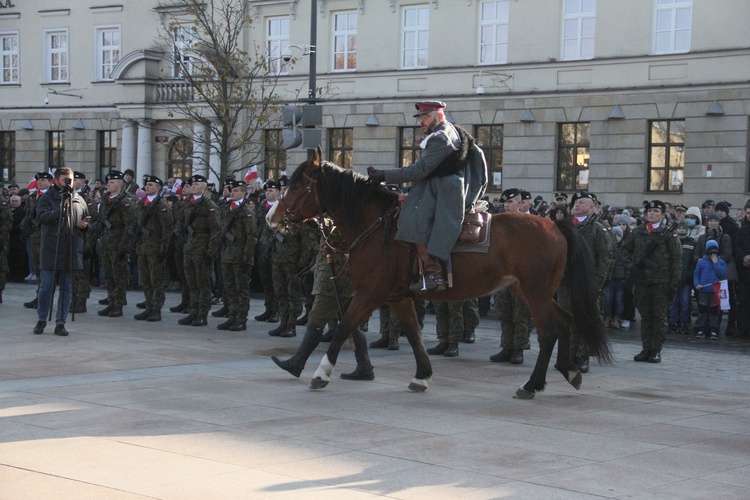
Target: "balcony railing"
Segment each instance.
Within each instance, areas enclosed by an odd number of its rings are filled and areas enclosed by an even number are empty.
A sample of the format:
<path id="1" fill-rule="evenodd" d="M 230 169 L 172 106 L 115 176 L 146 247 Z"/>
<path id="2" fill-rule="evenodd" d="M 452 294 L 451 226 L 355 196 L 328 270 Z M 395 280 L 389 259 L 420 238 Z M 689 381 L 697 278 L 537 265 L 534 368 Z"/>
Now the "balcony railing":
<path id="1" fill-rule="evenodd" d="M 185 102 L 193 101 L 194 95 L 193 87 L 187 82 L 179 80 L 174 80 L 156 84 L 156 90 L 154 100 L 154 102 L 162 103 Z"/>

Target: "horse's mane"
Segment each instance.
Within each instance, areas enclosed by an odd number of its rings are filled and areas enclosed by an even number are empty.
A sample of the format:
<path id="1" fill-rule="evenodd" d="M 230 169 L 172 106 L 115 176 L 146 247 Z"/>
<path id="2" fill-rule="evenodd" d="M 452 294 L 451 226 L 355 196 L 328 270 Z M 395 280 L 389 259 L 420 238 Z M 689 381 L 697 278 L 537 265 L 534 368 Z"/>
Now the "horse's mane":
<path id="1" fill-rule="evenodd" d="M 344 169 L 328 161 L 322 161 L 320 165 L 320 175 L 318 179 L 319 189 L 322 204 L 330 210 L 339 212 L 341 216 L 343 225 L 348 230 L 353 230 L 355 224 L 360 218 L 360 213 L 366 200 L 380 200 L 389 205 L 395 201 L 398 196 L 396 192 L 390 191 L 381 185 L 377 185 L 369 181 L 367 177 L 350 170 Z M 290 177 L 290 185 L 305 185 L 304 172 L 308 162 L 302 162 Z"/>

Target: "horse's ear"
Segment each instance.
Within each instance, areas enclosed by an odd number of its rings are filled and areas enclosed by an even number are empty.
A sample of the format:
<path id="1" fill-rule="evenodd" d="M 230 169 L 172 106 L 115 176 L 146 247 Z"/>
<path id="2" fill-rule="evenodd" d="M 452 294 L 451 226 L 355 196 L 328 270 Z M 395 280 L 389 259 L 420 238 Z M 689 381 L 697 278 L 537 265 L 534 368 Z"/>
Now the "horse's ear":
<path id="1" fill-rule="evenodd" d="M 322 150 L 319 144 L 318 146 L 313 152 L 308 162 L 308 167 L 312 167 L 314 169 L 319 168 L 322 160 Z"/>

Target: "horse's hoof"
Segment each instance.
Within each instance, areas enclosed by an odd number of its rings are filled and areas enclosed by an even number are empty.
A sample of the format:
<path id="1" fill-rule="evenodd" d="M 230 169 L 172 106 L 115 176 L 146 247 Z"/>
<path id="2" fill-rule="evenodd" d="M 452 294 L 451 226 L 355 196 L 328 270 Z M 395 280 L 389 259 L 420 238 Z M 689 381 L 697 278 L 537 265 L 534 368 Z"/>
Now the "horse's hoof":
<path id="1" fill-rule="evenodd" d="M 419 393 L 427 391 L 428 384 L 426 379 L 418 379 L 414 378 L 410 383 L 408 387 L 408 391 Z"/>
<path id="2" fill-rule="evenodd" d="M 319 378 L 313 378 L 310 384 L 309 389 L 313 390 L 317 390 L 325 388 L 328 384 L 329 382 L 321 379 Z"/>
<path id="3" fill-rule="evenodd" d="M 568 376 L 568 380 L 571 385 L 577 390 L 579 390 L 582 384 L 582 375 L 579 370 L 574 372 L 570 371 Z M 570 375 L 572 374 L 575 373 L 575 374 L 571 379 Z"/>
<path id="4" fill-rule="evenodd" d="M 514 396 L 513 396 L 515 399 L 530 400 L 534 398 L 535 394 L 534 392 L 530 392 L 520 387 L 516 392 Z"/>

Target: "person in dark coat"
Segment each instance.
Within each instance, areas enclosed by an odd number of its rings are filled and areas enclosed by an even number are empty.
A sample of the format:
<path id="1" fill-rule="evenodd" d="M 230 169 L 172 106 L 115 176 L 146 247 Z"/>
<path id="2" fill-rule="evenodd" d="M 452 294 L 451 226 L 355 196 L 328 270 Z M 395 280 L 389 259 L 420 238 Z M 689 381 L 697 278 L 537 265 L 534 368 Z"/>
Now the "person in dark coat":
<path id="1" fill-rule="evenodd" d="M 9 242 L 8 264 L 10 269 L 8 277 L 9 281 L 19 283 L 23 283 L 25 277 L 29 271 L 28 266 L 28 256 L 26 250 L 26 246 L 21 227 L 26 211 L 22 204 L 21 196 L 15 195 L 10 196 L 10 203 L 12 214 L 12 225 L 10 233 Z"/>
<path id="2" fill-rule="evenodd" d="M 55 335 L 68 336 L 65 324 L 72 296 L 72 271 L 83 269 L 83 231 L 88 229 L 87 218 L 89 214 L 87 205 L 84 199 L 72 189 L 73 171 L 65 166 L 56 170 L 54 177 L 54 185 L 38 200 L 36 208 L 36 219 L 41 227 L 40 276 L 41 281 L 38 299 L 38 321 L 33 331 L 36 334 L 43 334 L 55 287 L 59 284 L 60 292 L 57 310 Z"/>
<path id="3" fill-rule="evenodd" d="M 742 221 L 741 226 L 736 236 L 735 249 L 735 262 L 738 274 L 739 288 L 738 303 L 737 336 L 746 336 L 750 334 L 750 201 L 749 199 L 744 208 L 745 217 Z"/>

